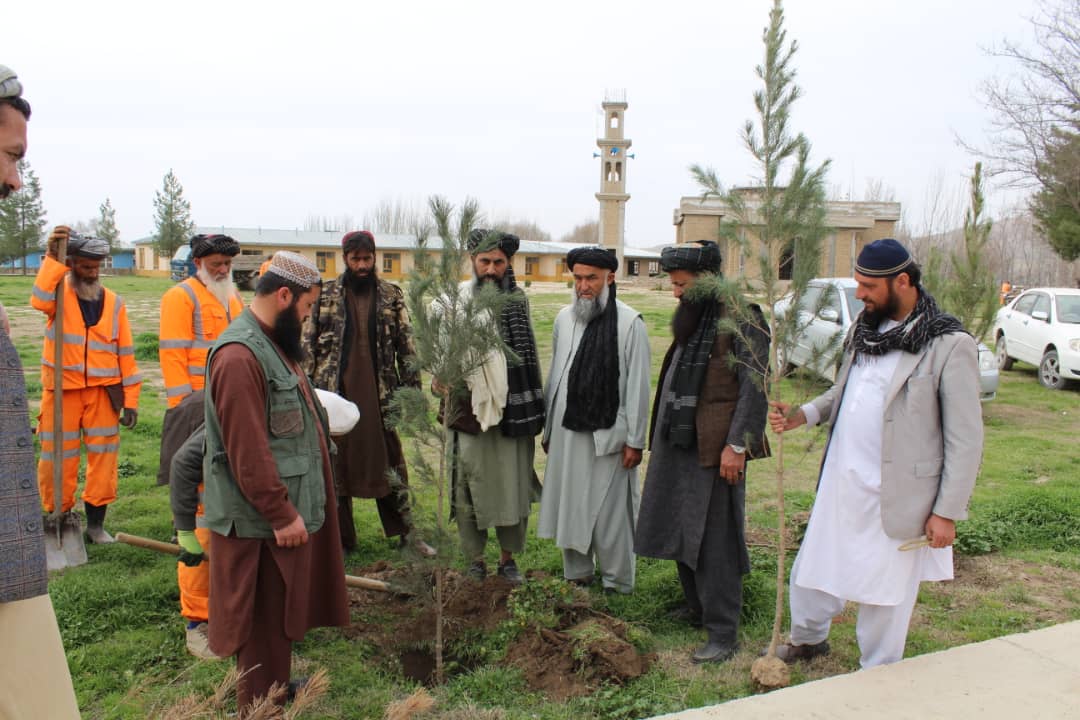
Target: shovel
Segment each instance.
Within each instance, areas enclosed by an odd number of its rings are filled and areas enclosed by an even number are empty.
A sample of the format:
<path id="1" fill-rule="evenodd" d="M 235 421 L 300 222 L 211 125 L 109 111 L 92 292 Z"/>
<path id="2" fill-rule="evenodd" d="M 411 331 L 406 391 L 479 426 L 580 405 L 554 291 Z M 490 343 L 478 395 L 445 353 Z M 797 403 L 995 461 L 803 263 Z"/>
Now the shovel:
<path id="1" fill-rule="evenodd" d="M 65 277 L 61 279 L 55 290 L 55 312 L 53 325 L 55 353 L 54 357 L 53 450 L 54 509 L 50 517 L 51 526 L 45 534 L 47 568 L 51 571 L 85 564 L 88 560 L 82 533 L 81 521 L 74 511 L 62 512 L 63 482 L 63 346 Z M 65 263 L 67 241 L 64 237 L 58 242 L 57 259 L 60 263 Z"/>
<path id="2" fill-rule="evenodd" d="M 167 554 L 178 555 L 182 549 L 177 545 L 125 533 L 117 533 L 115 539 L 119 542 Z M 393 587 L 384 581 L 345 574 L 346 586 L 402 595 L 411 595 L 411 592 L 398 588 Z M 210 558 L 209 548 L 204 548 L 204 557 L 208 562 Z"/>

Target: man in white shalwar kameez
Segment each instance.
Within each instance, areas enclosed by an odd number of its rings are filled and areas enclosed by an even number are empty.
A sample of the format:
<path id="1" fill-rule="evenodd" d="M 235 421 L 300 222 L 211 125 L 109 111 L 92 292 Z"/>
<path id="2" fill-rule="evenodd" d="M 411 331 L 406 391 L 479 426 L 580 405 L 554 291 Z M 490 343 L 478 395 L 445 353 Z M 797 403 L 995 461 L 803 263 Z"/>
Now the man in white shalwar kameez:
<path id="1" fill-rule="evenodd" d="M 909 623 L 920 582 L 953 579 L 952 552 L 956 520 L 964 519 L 981 458 L 983 432 L 979 399 L 976 343 L 955 318 L 940 311 L 929 294 L 919 286 L 921 272 L 905 248 L 891 238 L 867 244 L 856 263 L 857 296 L 866 306 L 849 333 L 837 382 L 828 392 L 793 412 L 787 404 L 775 403 L 769 422 L 777 433 L 827 420 L 831 426 L 816 499 L 805 537 L 793 567 L 790 584 L 791 622 L 790 643 L 778 647 L 777 655 L 790 662 L 827 653 L 830 623 L 849 600 L 860 605 L 856 630 L 863 668 L 902 660 Z"/>
<path id="2" fill-rule="evenodd" d="M 648 431 L 650 352 L 645 324 L 637 311 L 615 298 L 617 259 L 613 252 L 599 247 L 583 247 L 569 252 L 566 265 L 574 277 L 574 302 L 559 312 L 553 328 L 553 357 L 545 393 L 548 412 L 542 443 L 548 454 L 537 536 L 554 539 L 563 552 L 564 577 L 577 584 L 592 585 L 598 563 L 606 592 L 631 593 L 635 578 L 634 530 L 640 496 L 637 470 Z"/>

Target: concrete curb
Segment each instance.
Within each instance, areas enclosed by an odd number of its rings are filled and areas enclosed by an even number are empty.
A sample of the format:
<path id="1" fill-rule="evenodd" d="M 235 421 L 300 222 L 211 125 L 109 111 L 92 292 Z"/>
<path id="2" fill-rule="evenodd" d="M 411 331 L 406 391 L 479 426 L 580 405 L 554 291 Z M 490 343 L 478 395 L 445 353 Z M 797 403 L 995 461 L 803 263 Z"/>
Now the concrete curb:
<path id="1" fill-rule="evenodd" d="M 768 718 L 775 720 L 864 720 L 874 718 L 925 720 L 937 717 L 1022 720 L 1080 718 L 1080 620 L 1027 633 L 1017 634 L 910 658 L 894 664 L 825 679 L 714 706 L 660 716 L 666 720 L 746 720 Z"/>

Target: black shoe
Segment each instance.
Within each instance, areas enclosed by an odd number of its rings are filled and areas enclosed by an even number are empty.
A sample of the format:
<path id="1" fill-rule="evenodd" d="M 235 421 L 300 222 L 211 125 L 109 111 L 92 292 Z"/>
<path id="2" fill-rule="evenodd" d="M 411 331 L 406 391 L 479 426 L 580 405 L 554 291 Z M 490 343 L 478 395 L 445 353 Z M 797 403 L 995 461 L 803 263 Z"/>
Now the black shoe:
<path id="1" fill-rule="evenodd" d="M 596 582 L 596 575 L 577 578 L 571 578 L 567 580 L 570 583 L 579 587 L 588 588 L 594 586 Z"/>
<path id="2" fill-rule="evenodd" d="M 694 611 L 687 605 L 683 605 L 674 609 L 668 613 L 668 617 L 676 621 L 688 623 L 692 627 L 698 628 L 702 627 L 702 621 L 701 614 Z"/>
<path id="3" fill-rule="evenodd" d="M 483 560 L 473 561 L 466 572 L 467 576 L 475 580 L 482 582 L 487 576 L 487 568 L 485 563 Z"/>
<path id="4" fill-rule="evenodd" d="M 286 699 L 289 703 L 293 701 L 300 690 L 308 685 L 310 678 L 306 677 L 302 677 L 294 680 L 290 680 L 287 687 L 286 695 Z"/>
<path id="5" fill-rule="evenodd" d="M 709 640 L 704 646 L 697 649 L 691 656 L 691 662 L 695 664 L 714 663 L 719 663 L 729 660 L 736 653 L 737 645 L 733 644 L 723 643 Z"/>
<path id="6" fill-rule="evenodd" d="M 524 580 L 516 565 L 515 560 L 511 559 L 504 563 L 500 563 L 497 570 L 497 574 L 513 584 L 518 585 L 522 584 Z"/>
<path id="7" fill-rule="evenodd" d="M 825 640 L 818 643 L 798 645 L 787 643 L 777 645 L 776 650 L 776 656 L 786 663 L 791 664 L 799 660 L 810 660 L 816 657 L 827 655 L 830 651 L 829 641 Z M 769 652 L 767 648 L 760 654 L 763 656 Z"/>

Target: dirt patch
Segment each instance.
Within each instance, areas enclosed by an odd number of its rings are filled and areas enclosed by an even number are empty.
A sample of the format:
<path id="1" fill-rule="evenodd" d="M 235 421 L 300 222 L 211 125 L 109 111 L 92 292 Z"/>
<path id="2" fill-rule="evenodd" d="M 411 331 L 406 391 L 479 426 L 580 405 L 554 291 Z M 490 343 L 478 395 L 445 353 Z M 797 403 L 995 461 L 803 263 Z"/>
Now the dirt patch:
<path id="1" fill-rule="evenodd" d="M 579 607 L 563 616 L 566 621 L 577 621 L 562 629 L 537 628 L 526 632 L 511 646 L 507 654 L 507 661 L 522 670 L 530 688 L 544 693 L 553 700 L 562 700 L 587 694 L 603 684 L 623 684 L 644 674 L 656 659 L 655 654 L 641 654 L 628 639 L 628 627 L 625 622 Z"/>
<path id="2" fill-rule="evenodd" d="M 621 684 L 643 675 L 657 658 L 652 654 L 642 654 L 629 639 L 632 630 L 627 623 L 593 610 L 583 599 L 558 607 L 555 628 L 526 627 L 510 645 L 504 661 L 520 669 L 529 688 L 557 700 L 586 695 L 602 684 Z M 347 638 L 366 642 L 374 655 L 411 678 L 430 683 L 434 671 L 433 648 L 436 615 L 431 593 L 431 578 L 379 562 L 353 572 L 413 592 L 412 597 L 350 589 L 352 624 L 342 632 Z M 448 658 L 460 670 L 470 670 L 470 642 L 483 642 L 483 636 L 498 629 L 510 616 L 508 601 L 514 586 L 496 575 L 479 582 L 450 569 L 445 580 L 444 640 Z"/>

